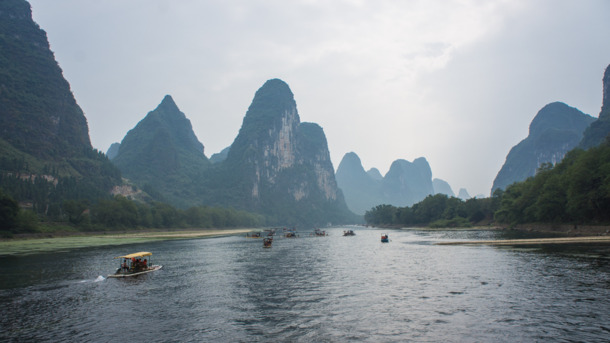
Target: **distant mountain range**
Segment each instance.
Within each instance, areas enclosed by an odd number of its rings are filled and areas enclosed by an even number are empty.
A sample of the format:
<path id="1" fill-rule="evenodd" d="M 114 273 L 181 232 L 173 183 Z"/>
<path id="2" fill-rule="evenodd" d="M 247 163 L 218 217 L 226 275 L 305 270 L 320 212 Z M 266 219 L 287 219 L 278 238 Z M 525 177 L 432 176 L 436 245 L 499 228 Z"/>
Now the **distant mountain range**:
<path id="1" fill-rule="evenodd" d="M 432 180 L 432 172 L 426 159 L 422 157 L 411 162 L 401 159 L 394 161 L 385 176 L 381 175 L 377 169 L 373 168 L 367 172 L 363 168 L 360 158 L 353 151 L 344 156 L 337 170 L 336 176 L 338 185 L 344 193 L 348 207 L 357 214 L 363 214 L 374 206 L 382 204 L 390 204 L 398 207 L 410 206 L 422 200 L 429 195 L 441 193 L 453 196 L 454 194 L 447 182 L 439 179 Z"/>
<path id="2" fill-rule="evenodd" d="M 116 155 L 112 160 L 132 182 L 175 206 L 184 207 L 194 204 L 227 206 L 265 214 L 272 224 L 311 225 L 325 225 L 333 223 L 353 223 L 361 220 L 348 210 L 343 197 L 337 186 L 324 132 L 317 124 L 300 122 L 293 94 L 286 83 L 278 79 L 273 79 L 266 82 L 257 92 L 246 114 L 238 135 L 232 145 L 213 157 L 213 164 L 204 156 L 204 149 L 192 130 L 190 122 L 178 108 L 170 96 L 166 96 L 162 103 L 125 136 Z"/>

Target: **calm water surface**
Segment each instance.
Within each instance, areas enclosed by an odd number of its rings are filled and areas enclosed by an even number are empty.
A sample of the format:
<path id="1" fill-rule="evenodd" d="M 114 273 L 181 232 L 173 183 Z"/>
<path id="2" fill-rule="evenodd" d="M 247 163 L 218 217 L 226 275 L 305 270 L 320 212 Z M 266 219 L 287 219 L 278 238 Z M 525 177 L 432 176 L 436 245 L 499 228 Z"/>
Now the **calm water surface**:
<path id="1" fill-rule="evenodd" d="M 608 246 L 553 246 L 539 247 L 437 246 L 438 241 L 495 238 L 501 232 L 389 230 L 391 243 L 381 244 L 379 230 L 356 228 L 356 237 L 342 237 L 343 228 L 329 229 L 329 237 L 306 237 L 309 232 L 300 232 L 301 239 L 275 239 L 272 249 L 263 249 L 261 240 L 237 236 L 208 239 L 181 240 L 89 249 L 16 257 L 0 257 L 0 341 L 149 342 L 407 342 L 606 342 L 610 340 L 610 259 Z M 131 279 L 103 279 L 118 266 L 113 256 L 144 250 L 153 252 L 153 263 L 164 265 L 163 270 Z"/>

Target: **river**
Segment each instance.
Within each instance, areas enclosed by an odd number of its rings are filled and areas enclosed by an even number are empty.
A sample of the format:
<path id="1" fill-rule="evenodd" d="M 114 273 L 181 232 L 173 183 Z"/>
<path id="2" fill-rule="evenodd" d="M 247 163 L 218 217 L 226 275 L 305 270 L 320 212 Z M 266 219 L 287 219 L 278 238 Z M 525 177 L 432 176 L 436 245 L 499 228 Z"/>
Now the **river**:
<path id="1" fill-rule="evenodd" d="M 437 342 L 606 342 L 610 340 L 610 258 L 608 245 L 586 246 L 571 245 L 512 247 L 466 246 L 439 246 L 435 242 L 503 238 L 501 231 L 443 231 L 389 230 L 390 243 L 380 243 L 381 231 L 357 226 L 354 237 L 342 237 L 343 228 L 328 229 L 328 237 L 310 237 L 302 231 L 299 238 L 276 238 L 271 249 L 262 249 L 262 240 L 236 236 L 202 239 L 175 240 L 128 245 L 99 247 L 33 255 L 0 257 L 0 341 L 73 342 Z M 112 257 L 143 250 L 153 252 L 152 263 L 164 265 L 160 271 L 129 279 L 105 279 L 119 264 Z"/>

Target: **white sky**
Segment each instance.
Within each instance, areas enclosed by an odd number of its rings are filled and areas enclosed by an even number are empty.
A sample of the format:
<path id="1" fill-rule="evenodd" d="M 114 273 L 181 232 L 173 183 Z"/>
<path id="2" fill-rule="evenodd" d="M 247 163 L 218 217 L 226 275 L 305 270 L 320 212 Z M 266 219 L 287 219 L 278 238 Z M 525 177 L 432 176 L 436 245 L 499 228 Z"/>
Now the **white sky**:
<path id="1" fill-rule="evenodd" d="M 366 170 L 376 166 L 384 175 L 394 160 L 426 157 L 435 177 L 448 181 L 455 192 L 465 187 L 471 195 L 488 194 L 510 148 L 527 136 L 529 124 L 540 108 L 552 101 L 562 101 L 597 118 L 601 105 L 603 71 L 610 62 L 610 0 L 517 0 L 499 1 L 469 0 L 444 1 L 416 0 L 273 0 L 265 1 L 243 0 L 31 0 L 34 20 L 46 31 L 56 57 L 88 121 L 93 146 L 105 152 L 112 142 L 117 142 L 169 93 L 188 118 L 208 157 L 233 143 L 255 91 L 268 79 L 279 78 L 287 82 L 293 92 L 302 122 L 315 122 L 324 128 L 335 169 L 346 152 L 357 152 Z"/>

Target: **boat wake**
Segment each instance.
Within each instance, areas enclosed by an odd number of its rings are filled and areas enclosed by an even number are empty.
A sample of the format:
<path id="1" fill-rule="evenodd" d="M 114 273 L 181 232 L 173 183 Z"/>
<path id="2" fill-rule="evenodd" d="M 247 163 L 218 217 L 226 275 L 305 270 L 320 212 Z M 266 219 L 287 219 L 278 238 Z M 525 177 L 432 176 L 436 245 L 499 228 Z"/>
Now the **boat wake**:
<path id="1" fill-rule="evenodd" d="M 95 279 L 93 280 L 81 280 L 80 283 L 95 283 L 106 280 L 106 278 L 104 276 L 100 275 Z"/>

